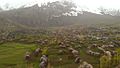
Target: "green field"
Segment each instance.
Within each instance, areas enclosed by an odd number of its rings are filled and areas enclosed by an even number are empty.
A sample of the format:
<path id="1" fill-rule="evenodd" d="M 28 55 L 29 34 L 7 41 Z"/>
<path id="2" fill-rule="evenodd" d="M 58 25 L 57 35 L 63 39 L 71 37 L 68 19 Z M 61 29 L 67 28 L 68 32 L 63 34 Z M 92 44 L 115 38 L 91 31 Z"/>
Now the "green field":
<path id="1" fill-rule="evenodd" d="M 36 45 L 34 44 L 25 44 L 12 42 L 8 42 L 8 43 L 1 44 L 0 47 L 0 68 L 29 68 L 29 66 L 33 67 L 34 68 L 38 68 L 39 60 L 40 56 L 38 57 L 34 57 L 33 62 L 32 60 L 31 64 L 27 65 L 27 64 L 24 59 L 24 54 L 25 56 L 26 51 L 31 51 L 36 48 Z M 50 63 L 52 67 L 57 68 L 76 68 L 80 65 L 79 64 L 75 64 L 74 61 L 74 59 L 68 59 L 68 54 L 64 54 L 60 55 L 58 53 L 59 48 L 56 47 L 58 46 L 52 45 L 51 45 L 48 50 L 49 59 L 49 63 Z M 93 66 L 97 66 L 96 63 L 98 63 L 99 59 L 98 61 L 98 58 L 91 56 L 90 56 L 85 53 L 85 49 L 84 48 L 82 49 L 77 49 L 81 52 L 80 53 L 81 58 L 93 64 L 96 64 Z M 62 63 L 59 63 L 59 58 L 62 58 L 63 59 Z"/>
<path id="2" fill-rule="evenodd" d="M 26 51 L 30 51 L 35 48 L 36 48 L 36 45 L 34 44 L 26 44 L 16 43 L 12 42 L 12 44 L 10 41 L 9 43 L 1 44 L 0 47 L 0 68 L 28 68 L 30 67 L 26 65 L 28 64 L 24 61 L 24 56 L 26 52 Z M 73 68 L 79 66 L 75 64 L 74 65 L 73 61 L 70 60 L 66 61 L 67 55 L 58 55 L 57 53 L 57 49 L 51 49 L 51 47 L 49 52 L 48 52 L 50 56 L 49 56 L 52 67 L 53 66 L 56 68 L 62 67 L 63 68 L 67 68 L 65 67 L 69 68 L 67 67 Z M 40 57 L 36 57 L 38 58 L 34 58 L 34 59 L 31 63 L 30 65 L 29 63 L 30 66 L 34 68 L 38 68 L 39 60 Z M 58 58 L 61 57 L 62 57 L 64 61 L 62 62 L 64 63 L 60 64 L 58 62 Z"/>
<path id="3" fill-rule="evenodd" d="M 6 42 L 8 43 L 0 44 L 0 68 L 40 68 L 38 67 L 39 65 L 39 60 L 41 56 L 41 55 L 38 57 L 33 57 L 33 60 L 29 63 L 31 64 L 27 64 L 24 59 L 24 58 L 26 51 L 30 51 L 31 52 L 35 49 L 37 45 L 35 44 L 26 44 L 20 43 L 10 42 Z M 74 57 L 73 59 L 69 59 L 68 56 L 70 54 L 68 54 L 66 49 L 62 49 L 63 50 L 67 53 L 62 54 L 58 54 L 58 51 L 61 50 L 61 48 L 58 48 L 58 46 L 54 44 L 55 45 L 51 44 L 53 45 L 40 46 L 40 48 L 44 49 L 44 47 L 48 47 L 49 48 L 47 53 L 49 56 L 49 62 L 50 66 L 52 66 L 54 68 L 78 68 L 79 64 L 75 64 L 74 61 Z M 80 55 L 80 56 L 84 61 L 88 61 L 87 62 L 92 64 L 95 68 L 99 68 L 99 59 L 100 57 L 91 56 L 85 53 L 86 52 L 86 48 L 83 47 L 81 48 L 76 49 L 79 51 Z M 62 58 L 63 59 L 62 62 L 59 62 L 59 58 Z M 120 50 L 118 47 L 117 51 L 120 52 Z"/>
<path id="4" fill-rule="evenodd" d="M 7 43 L 0 45 L 0 68 L 13 68 L 17 66 L 19 66 L 19 68 L 23 68 L 25 65 L 26 64 L 24 60 L 24 58 L 25 52 L 31 50 L 31 48 L 34 48 L 36 46 L 33 44 L 25 44 L 15 43 L 11 42 L 13 43 Z M 23 67 L 21 67 L 22 65 Z"/>

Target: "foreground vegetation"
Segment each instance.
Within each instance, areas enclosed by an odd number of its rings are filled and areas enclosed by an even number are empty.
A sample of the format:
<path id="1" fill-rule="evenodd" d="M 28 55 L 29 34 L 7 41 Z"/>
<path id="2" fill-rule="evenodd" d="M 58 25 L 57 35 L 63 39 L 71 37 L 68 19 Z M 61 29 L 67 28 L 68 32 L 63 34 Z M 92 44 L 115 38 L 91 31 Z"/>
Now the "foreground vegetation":
<path id="1" fill-rule="evenodd" d="M 42 54 L 47 54 L 49 58 L 49 67 L 58 68 L 78 68 L 79 66 L 82 62 L 78 63 L 75 63 L 75 59 L 71 54 L 67 48 L 70 47 L 71 47 L 78 51 L 79 53 L 79 55 L 82 61 L 85 61 L 92 65 L 95 68 L 113 68 L 119 65 L 120 63 L 120 55 L 119 57 L 120 51 L 120 36 L 119 32 L 120 28 L 119 27 L 103 26 L 99 27 L 77 26 L 75 27 L 71 26 L 66 28 L 66 27 L 47 31 L 43 32 L 35 31 L 31 31 L 23 32 L 25 31 L 19 32 L 20 31 L 14 32 L 10 32 L 10 33 L 6 35 L 1 35 L 0 54 L 0 68 L 30 68 L 28 67 L 38 68 L 40 62 L 39 60 Z M 42 51 L 38 57 L 32 57 L 32 60 L 28 63 L 25 61 L 24 56 L 25 58 L 25 53 L 28 51 L 32 53 L 36 48 L 40 48 Z M 111 57 L 110 55 L 106 55 L 106 51 L 111 52 L 117 52 Z M 98 48 L 102 47 L 104 51 L 103 51 Z M 61 45 L 65 47 L 62 47 L 60 46 L 60 43 L 64 43 Z M 110 58 L 112 59 L 107 59 Z M 27 34 L 28 33 L 30 34 Z M 106 61 L 107 60 L 109 61 Z"/>
<path id="2" fill-rule="evenodd" d="M 23 44 L 11 42 L 7 42 L 9 43 L 1 44 L 0 47 L 0 68 L 7 68 L 11 67 L 14 68 L 14 67 L 18 68 L 18 67 L 15 66 L 21 66 L 19 68 L 23 68 L 24 68 L 26 63 L 24 61 L 24 56 L 25 52 L 32 49 L 33 48 L 35 48 L 35 45 L 33 44 Z M 21 67 L 22 66 L 24 67 Z"/>

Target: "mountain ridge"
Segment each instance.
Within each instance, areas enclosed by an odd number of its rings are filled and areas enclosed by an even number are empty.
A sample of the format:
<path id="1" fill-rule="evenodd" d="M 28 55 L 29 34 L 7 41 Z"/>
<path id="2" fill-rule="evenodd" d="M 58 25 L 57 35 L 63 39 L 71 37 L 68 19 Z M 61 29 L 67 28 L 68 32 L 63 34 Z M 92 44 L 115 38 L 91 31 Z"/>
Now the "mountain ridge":
<path id="1" fill-rule="evenodd" d="M 44 28 L 55 27 L 64 26 L 78 24 L 94 24 L 107 23 L 111 23 L 120 22 L 119 18 L 120 18 L 119 16 L 115 16 L 107 15 L 98 14 L 86 11 L 79 11 L 79 12 L 78 14 L 76 10 L 70 9 L 74 6 L 70 6 L 72 5 L 68 3 L 64 3 L 62 4 L 66 4 L 71 7 L 69 8 L 70 7 L 65 7 L 61 5 L 56 2 L 52 2 L 54 3 L 50 3 L 47 5 L 43 5 L 40 7 L 36 4 L 30 7 L 22 8 L 6 11 L 0 12 L 0 19 L 0 23 L 6 23 L 10 24 L 17 26 L 15 25 L 19 26 L 18 25 L 22 28 L 24 27 L 25 28 L 30 28 L 37 29 Z M 71 13 L 69 12 L 73 11 L 77 13 L 77 16 L 75 16 Z M 67 15 L 63 15 L 63 13 L 68 13 Z M 3 19 L 7 21 L 2 21 L 1 19 Z M 5 25 L 2 25 L 0 26 L 4 26 L 7 28 Z M 56 8 L 54 8 L 52 7 L 56 6 Z M 69 10 L 66 10 L 67 9 Z"/>

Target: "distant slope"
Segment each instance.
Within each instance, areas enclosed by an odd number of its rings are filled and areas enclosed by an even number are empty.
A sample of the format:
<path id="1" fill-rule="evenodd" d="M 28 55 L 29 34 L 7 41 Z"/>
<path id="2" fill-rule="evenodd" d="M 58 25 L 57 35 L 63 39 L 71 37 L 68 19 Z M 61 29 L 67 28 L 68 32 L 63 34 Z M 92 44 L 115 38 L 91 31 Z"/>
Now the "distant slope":
<path id="1" fill-rule="evenodd" d="M 44 7 L 40 7 L 37 5 L 33 5 L 35 6 L 25 8 L 21 8 L 8 11 L 0 12 L 0 29 L 4 28 L 9 29 L 18 29 L 22 28 L 29 29 L 34 29 L 45 28 L 45 29 L 49 27 L 67 26 L 69 25 L 80 24 L 84 24 L 88 25 L 95 24 L 118 24 L 120 23 L 120 19 L 119 15 L 117 18 L 117 16 L 103 15 L 97 14 L 85 11 L 84 10 L 82 14 L 78 13 L 78 16 L 73 16 L 65 15 L 55 16 L 55 15 L 51 13 L 51 15 L 49 14 L 48 13 L 53 10 L 52 8 L 52 10 L 47 8 L 43 6 Z M 58 11 L 57 11 L 55 12 L 60 12 Z M 42 10 L 45 9 L 44 11 Z M 49 12 L 48 11 L 49 9 Z"/>
<path id="2" fill-rule="evenodd" d="M 0 30 L 4 30 L 9 31 L 10 30 L 11 32 L 11 30 L 24 29 L 27 27 L 25 26 L 20 24 L 16 22 L 15 22 L 12 20 L 11 19 L 0 16 Z"/>

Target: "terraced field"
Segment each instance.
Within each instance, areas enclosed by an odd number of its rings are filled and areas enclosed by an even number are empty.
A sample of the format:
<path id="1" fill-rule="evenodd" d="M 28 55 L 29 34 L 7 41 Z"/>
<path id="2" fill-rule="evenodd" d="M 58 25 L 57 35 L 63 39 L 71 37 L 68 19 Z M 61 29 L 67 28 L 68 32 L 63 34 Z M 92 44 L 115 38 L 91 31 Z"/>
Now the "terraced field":
<path id="1" fill-rule="evenodd" d="M 7 43 L 0 45 L 0 68 L 18 68 L 19 67 L 20 68 L 26 67 L 25 66 L 26 63 L 24 61 L 24 55 L 26 51 L 31 50 L 31 48 L 34 48 L 36 46 L 33 44 L 25 44 L 15 43 L 11 42 L 13 43 Z M 15 66 L 19 66 L 17 67 Z"/>
<path id="2" fill-rule="evenodd" d="M 0 47 L 0 68 L 30 68 L 28 67 L 34 68 L 38 68 L 39 64 L 40 55 L 39 57 L 34 57 L 34 61 L 33 59 L 30 64 L 27 64 L 24 59 L 24 54 L 25 56 L 26 51 L 31 51 L 36 48 L 36 45 L 34 44 L 26 44 L 11 42 L 7 42 L 9 43 L 1 44 Z M 48 50 L 49 59 L 49 63 L 51 67 L 58 68 L 76 68 L 80 65 L 79 64 L 75 64 L 74 61 L 74 59 L 70 59 L 68 58 L 68 54 L 63 54 L 59 55 L 58 52 L 60 49 L 56 47 L 58 46 L 53 45 L 51 45 Z M 95 57 L 90 56 L 85 53 L 85 49 L 84 48 L 80 49 L 76 49 L 79 50 L 81 58 L 91 63 L 95 64 L 94 66 L 99 66 L 94 63 L 97 63 L 98 62 L 98 58 L 95 59 Z M 59 58 L 62 58 L 62 62 L 59 62 Z M 65 49 L 61 49 L 63 50 L 67 52 Z M 40 47 L 43 48 L 45 47 Z M 85 57 L 86 56 L 88 57 Z M 94 61 L 91 61 L 92 60 Z"/>
<path id="3" fill-rule="evenodd" d="M 33 59 L 30 63 L 26 63 L 24 59 L 25 53 L 28 51 L 33 52 L 33 50 L 34 50 L 39 47 L 35 44 L 27 44 L 12 42 L 8 42 L 6 43 L 0 44 L 0 68 L 39 68 L 39 63 L 40 63 L 39 59 L 40 59 L 42 53 L 37 57 L 33 57 Z M 48 48 L 47 52 L 49 60 L 49 66 L 55 68 L 79 68 L 77 67 L 81 64 L 79 63 L 77 64 L 74 62 L 75 58 L 70 58 L 69 55 L 70 55 L 68 50 L 64 48 L 59 48 L 59 46 L 57 44 L 53 43 L 49 44 L 51 43 L 47 44 L 49 45 L 39 46 L 44 52 L 45 47 L 46 48 Z M 71 46 L 77 50 L 78 51 L 79 51 L 80 58 L 85 61 L 87 61 L 87 62 L 92 64 L 94 68 L 99 68 L 99 63 L 100 61 L 99 62 L 100 57 L 89 55 L 86 53 L 87 47 L 86 49 L 85 44 L 83 45 L 79 44 L 80 45 L 82 46 L 79 48 L 77 47 L 78 45 L 78 43 L 75 44 L 69 46 Z M 59 54 L 59 50 L 62 50 L 66 53 Z M 116 50 L 119 54 L 120 52 L 120 48 L 116 48 Z M 60 58 L 62 58 L 62 61 L 60 61 Z M 91 50 L 95 50 L 97 49 L 93 49 Z"/>

